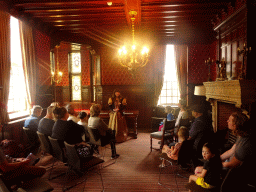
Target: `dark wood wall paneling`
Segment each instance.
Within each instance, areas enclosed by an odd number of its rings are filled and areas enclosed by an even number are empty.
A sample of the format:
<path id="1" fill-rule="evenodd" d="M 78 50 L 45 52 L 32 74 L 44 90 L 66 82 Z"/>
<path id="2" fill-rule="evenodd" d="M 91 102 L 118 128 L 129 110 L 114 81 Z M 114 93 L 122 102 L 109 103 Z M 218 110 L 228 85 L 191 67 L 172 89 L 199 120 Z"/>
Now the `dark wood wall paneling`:
<path id="1" fill-rule="evenodd" d="M 245 44 L 246 48 L 252 47 L 252 51 L 248 55 L 248 56 L 244 61 L 245 79 L 256 79 L 254 71 L 254 62 L 255 62 L 253 46 L 256 42 L 255 33 L 256 32 L 254 19 L 252 19 L 256 17 L 256 6 L 250 1 L 248 1 L 242 5 L 241 5 L 224 20 L 214 27 L 217 34 L 217 57 L 220 61 L 223 57 L 227 63 L 226 71 L 227 73 L 227 77 L 229 80 L 233 79 L 237 79 L 241 71 L 241 65 L 243 61 L 243 55 L 238 55 L 237 48 L 243 49 Z"/>

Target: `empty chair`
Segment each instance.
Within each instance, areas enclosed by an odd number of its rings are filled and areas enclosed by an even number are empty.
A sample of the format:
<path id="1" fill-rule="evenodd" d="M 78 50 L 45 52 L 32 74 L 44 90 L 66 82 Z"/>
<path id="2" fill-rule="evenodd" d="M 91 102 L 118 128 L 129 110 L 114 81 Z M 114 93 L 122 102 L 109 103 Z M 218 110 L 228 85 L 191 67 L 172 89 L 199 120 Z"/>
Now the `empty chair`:
<path id="1" fill-rule="evenodd" d="M 86 178 L 81 182 L 76 183 L 73 185 L 66 187 L 66 183 L 68 182 L 68 177 L 70 172 L 73 171 L 79 175 L 81 176 L 88 173 L 89 170 L 94 167 L 97 166 L 97 170 L 96 171 L 100 176 L 102 187 L 104 192 L 104 186 L 101 173 L 100 170 L 101 170 L 100 163 L 101 165 L 104 161 L 104 160 L 97 157 L 92 156 L 87 158 L 79 158 L 79 156 L 75 147 L 75 145 L 71 145 L 66 142 L 64 142 L 66 150 L 67 159 L 68 167 L 69 167 L 66 173 L 66 181 L 63 187 L 63 191 L 65 191 L 81 183 L 86 181 Z"/>
<path id="2" fill-rule="evenodd" d="M 173 135 L 172 131 L 174 127 L 175 121 L 176 120 L 171 121 L 167 121 L 167 120 L 165 117 L 163 121 L 163 126 L 162 131 L 159 131 L 150 133 L 150 149 L 152 153 L 152 149 L 156 149 L 158 150 L 163 148 L 164 142 L 168 139 L 172 139 L 172 135 Z M 161 141 L 160 148 L 153 148 L 152 145 L 152 139 L 160 140 Z"/>
<path id="3" fill-rule="evenodd" d="M 68 160 L 67 159 L 65 155 L 64 150 L 61 148 L 59 143 L 60 141 L 49 136 L 48 137 L 51 144 L 52 150 L 52 155 L 54 158 L 54 162 L 53 162 L 51 170 L 49 175 L 49 179 L 54 179 L 52 178 L 50 178 L 53 168 L 54 165 L 57 160 L 58 160 L 64 163 Z M 64 174 L 61 174 L 55 177 L 53 178 L 56 178 L 56 177 L 64 175 L 66 173 L 62 173 Z"/>

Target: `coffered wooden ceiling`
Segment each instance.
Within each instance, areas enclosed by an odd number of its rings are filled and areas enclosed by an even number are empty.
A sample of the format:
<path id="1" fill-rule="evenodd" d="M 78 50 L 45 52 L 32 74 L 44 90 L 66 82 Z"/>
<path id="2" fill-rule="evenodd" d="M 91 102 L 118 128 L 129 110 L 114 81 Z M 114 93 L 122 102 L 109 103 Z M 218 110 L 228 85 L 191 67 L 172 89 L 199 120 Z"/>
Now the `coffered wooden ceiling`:
<path id="1" fill-rule="evenodd" d="M 79 37 L 82 43 L 83 39 L 92 39 L 96 42 L 102 44 L 112 47 L 119 47 L 125 41 L 131 37 L 131 21 L 129 11 L 133 10 L 137 11 L 135 22 L 135 39 L 141 39 L 143 42 L 148 41 L 152 43 L 192 42 L 199 42 L 203 39 L 211 39 L 213 35 L 213 30 L 212 21 L 217 15 L 226 10 L 231 1 L 205 0 L 111 0 L 107 1 L 103 0 L 15 0 L 9 0 L 10 11 L 36 25 L 49 29 L 52 34 L 67 34 Z M 112 2 L 112 5 L 108 5 L 108 2 Z"/>

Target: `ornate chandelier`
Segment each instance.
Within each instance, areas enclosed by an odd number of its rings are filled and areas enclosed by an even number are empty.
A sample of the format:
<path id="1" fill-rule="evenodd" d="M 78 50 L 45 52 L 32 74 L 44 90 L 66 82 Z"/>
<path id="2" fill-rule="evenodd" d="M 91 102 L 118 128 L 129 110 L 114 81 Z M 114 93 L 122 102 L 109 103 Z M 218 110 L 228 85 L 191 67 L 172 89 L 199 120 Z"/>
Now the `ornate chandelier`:
<path id="1" fill-rule="evenodd" d="M 119 50 L 119 59 L 120 63 L 123 67 L 127 67 L 129 71 L 131 71 L 133 75 L 134 73 L 138 68 L 143 67 L 148 63 L 148 56 L 149 50 L 146 46 L 142 47 L 136 44 L 135 41 L 135 33 L 134 35 L 135 30 L 134 27 L 135 15 L 137 15 L 137 12 L 135 11 L 130 11 L 129 14 L 131 16 L 132 28 L 132 45 L 127 46 L 122 46 Z"/>

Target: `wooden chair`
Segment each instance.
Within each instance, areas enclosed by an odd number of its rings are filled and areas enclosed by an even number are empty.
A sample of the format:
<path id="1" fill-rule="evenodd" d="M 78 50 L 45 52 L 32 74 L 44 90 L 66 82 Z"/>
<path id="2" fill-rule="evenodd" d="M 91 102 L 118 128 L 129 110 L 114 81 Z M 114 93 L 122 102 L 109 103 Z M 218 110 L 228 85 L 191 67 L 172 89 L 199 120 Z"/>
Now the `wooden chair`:
<path id="1" fill-rule="evenodd" d="M 102 176 L 100 171 L 101 169 L 100 164 L 104 163 L 104 160 L 94 156 L 83 159 L 80 159 L 76 150 L 75 145 L 71 145 L 66 142 L 63 143 L 65 144 L 68 166 L 69 167 L 66 173 L 66 181 L 63 187 L 63 191 L 69 190 L 71 188 L 77 185 L 82 183 L 82 182 L 86 182 L 86 177 L 83 181 L 75 183 L 76 184 L 66 187 L 66 185 L 68 181 L 68 177 L 71 171 L 73 171 L 81 176 L 88 173 L 93 167 L 97 166 L 96 174 L 97 172 L 100 176 L 102 186 L 103 190 L 101 191 L 104 191 L 104 186 Z M 86 183 L 84 183 L 85 186 Z"/>
<path id="2" fill-rule="evenodd" d="M 169 158 L 166 153 L 161 153 L 159 156 L 159 157 L 161 161 L 165 160 L 166 166 L 164 167 L 160 167 L 159 171 L 159 175 L 158 184 L 170 190 L 170 191 L 174 191 L 170 189 L 166 185 L 161 182 L 161 178 L 162 170 L 167 168 L 170 167 L 172 172 L 181 177 L 188 179 L 189 178 L 179 173 L 179 170 L 188 171 L 192 173 L 190 174 L 193 174 L 194 164 L 193 166 L 194 156 L 193 145 L 193 141 L 189 140 L 187 140 L 182 143 L 180 150 L 178 154 L 178 160 L 174 160 Z"/>
<path id="3" fill-rule="evenodd" d="M 175 120 L 171 121 L 167 121 L 167 120 L 165 117 L 163 121 L 163 126 L 162 131 L 159 131 L 150 133 L 150 149 L 152 153 L 152 149 L 161 150 L 163 148 L 164 142 L 168 139 L 172 139 L 173 131 L 175 123 Z M 160 140 L 161 141 L 160 145 L 160 149 L 158 148 L 153 148 L 152 145 L 152 139 Z"/>
<path id="4" fill-rule="evenodd" d="M 51 175 L 53 168 L 54 165 L 57 160 L 63 163 L 66 163 L 67 161 L 67 157 L 65 155 L 64 150 L 60 147 L 59 140 L 53 138 L 49 136 L 48 137 L 51 144 L 52 150 L 52 155 L 54 158 L 54 159 L 51 170 L 49 176 L 48 180 L 49 179 L 50 180 L 60 176 L 64 175 L 65 173 L 58 175 L 52 178 L 51 179 Z"/>

